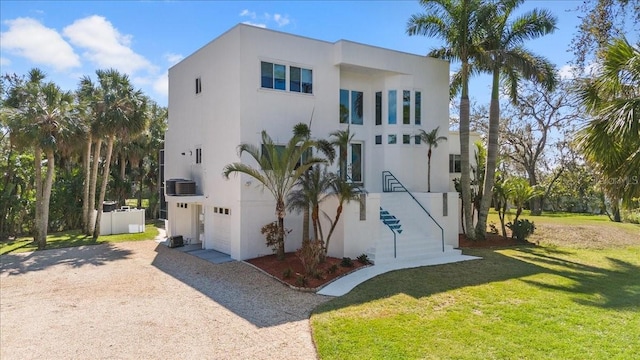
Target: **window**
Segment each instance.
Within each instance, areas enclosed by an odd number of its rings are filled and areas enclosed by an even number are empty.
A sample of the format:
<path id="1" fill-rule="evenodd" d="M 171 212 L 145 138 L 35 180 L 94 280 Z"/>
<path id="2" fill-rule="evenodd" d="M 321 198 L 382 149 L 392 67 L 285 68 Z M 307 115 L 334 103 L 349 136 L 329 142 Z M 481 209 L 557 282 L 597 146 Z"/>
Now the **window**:
<path id="1" fill-rule="evenodd" d="M 363 125 L 363 92 L 359 91 L 351 91 L 343 89 L 340 89 L 340 123 L 349 123 L 359 125 Z"/>
<path id="2" fill-rule="evenodd" d="M 201 84 L 201 78 L 199 77 L 195 79 L 195 93 L 197 94 L 201 93 L 202 89 Z"/>
<path id="3" fill-rule="evenodd" d="M 397 114 L 396 115 L 397 109 L 397 107 L 396 90 L 390 90 L 388 94 L 389 94 L 388 105 L 388 124 L 396 124 L 397 122 L 397 118 L 396 120 Z"/>
<path id="4" fill-rule="evenodd" d="M 261 87 L 274 89 L 281 90 L 285 90 L 286 82 L 286 66 L 267 62 L 261 62 Z"/>
<path id="5" fill-rule="evenodd" d="M 382 123 L 382 92 L 376 92 L 375 95 L 375 125 L 381 125 Z"/>
<path id="6" fill-rule="evenodd" d="M 404 90 L 403 93 L 403 124 L 410 124 L 410 105 L 411 101 L 410 100 L 411 96 L 410 95 L 411 91 Z"/>
<path id="7" fill-rule="evenodd" d="M 415 113 L 415 124 L 420 126 L 421 122 L 421 92 L 416 90 L 415 95 L 415 105 L 414 109 Z"/>
<path id="8" fill-rule="evenodd" d="M 261 152 L 262 156 L 266 158 L 267 162 L 268 163 L 264 164 L 268 166 L 262 169 L 265 170 L 271 170 L 272 168 L 271 164 L 275 161 L 279 161 L 282 157 L 285 149 L 285 145 L 273 145 L 277 159 L 272 160 L 270 156 L 270 152 L 268 151 L 267 150 L 267 146 L 263 144 L 261 146 Z M 302 159 L 299 159 L 295 165 L 295 169 L 296 169 L 300 166 L 301 162 Z"/>
<path id="9" fill-rule="evenodd" d="M 449 172 L 452 173 L 461 173 L 461 155 L 455 154 L 449 154 Z"/>
<path id="10" fill-rule="evenodd" d="M 394 134 L 389 134 L 388 137 L 388 144 L 396 144 L 397 142 L 397 136 Z"/>
<path id="11" fill-rule="evenodd" d="M 419 135 L 415 135 L 415 144 L 417 145 L 421 144 L 421 136 Z"/>
<path id="12" fill-rule="evenodd" d="M 403 135 L 403 144 L 410 144 L 411 140 L 411 135 L 405 135 L 407 134 Z"/>
<path id="13" fill-rule="evenodd" d="M 292 92 L 298 92 L 311 94 L 313 89 L 312 82 L 312 70 L 296 67 L 290 66 L 290 85 L 289 90 Z"/>
<path id="14" fill-rule="evenodd" d="M 200 148 L 196 148 L 196 164 L 201 164 L 202 162 L 202 149 Z"/>
<path id="15" fill-rule="evenodd" d="M 363 161 L 362 157 L 363 153 L 363 143 L 351 143 L 351 180 L 355 183 L 363 184 Z"/>
<path id="16" fill-rule="evenodd" d="M 376 135 L 375 138 L 375 144 L 382 144 L 382 135 Z"/>

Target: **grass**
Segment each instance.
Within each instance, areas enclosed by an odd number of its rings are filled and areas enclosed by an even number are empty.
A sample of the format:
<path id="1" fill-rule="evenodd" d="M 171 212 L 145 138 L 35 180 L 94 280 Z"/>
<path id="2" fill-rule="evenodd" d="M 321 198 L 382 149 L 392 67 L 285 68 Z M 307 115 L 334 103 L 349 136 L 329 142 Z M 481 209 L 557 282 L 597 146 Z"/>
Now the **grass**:
<path id="1" fill-rule="evenodd" d="M 53 249 L 98 244 L 108 242 L 138 241 L 154 239 L 158 234 L 158 229 L 153 222 L 148 222 L 145 227 L 145 232 L 141 233 L 127 234 L 105 235 L 99 237 L 95 243 L 92 239 L 92 237 L 82 234 L 80 230 L 72 230 L 49 234 L 47 237 L 47 249 Z M 28 252 L 37 250 L 37 244 L 33 244 L 33 237 L 23 237 L 7 242 L 0 242 L 0 254 Z"/>
<path id="2" fill-rule="evenodd" d="M 311 319 L 314 339 L 321 359 L 514 359 L 630 359 L 640 353 L 640 230 L 636 224 L 636 232 L 604 248 L 584 246 L 584 242 L 565 238 L 546 240 L 545 245 L 502 249 L 485 249 L 465 250 L 466 254 L 481 256 L 482 260 L 390 272 L 365 282 L 348 294 L 322 305 L 313 312 Z M 621 230 L 618 225 L 587 216 L 574 217 L 535 217 L 541 229 L 562 225 L 554 219 L 567 219 L 568 227 L 587 228 L 595 223 L 606 232 Z M 581 237 L 581 229 L 572 236 Z"/>

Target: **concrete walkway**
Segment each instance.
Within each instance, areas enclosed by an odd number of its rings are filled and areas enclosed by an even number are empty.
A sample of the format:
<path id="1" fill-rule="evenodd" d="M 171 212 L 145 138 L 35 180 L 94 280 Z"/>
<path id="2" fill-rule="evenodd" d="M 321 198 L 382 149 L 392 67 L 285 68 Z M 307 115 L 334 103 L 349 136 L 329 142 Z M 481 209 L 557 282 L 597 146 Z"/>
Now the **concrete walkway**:
<path id="1" fill-rule="evenodd" d="M 391 271 L 426 266 L 438 265 L 457 262 L 480 259 L 479 257 L 464 255 L 451 255 L 442 257 L 409 261 L 399 261 L 367 267 L 356 271 L 337 280 L 329 284 L 321 289 L 317 294 L 331 296 L 340 296 L 344 295 L 360 284 L 374 277 Z"/>

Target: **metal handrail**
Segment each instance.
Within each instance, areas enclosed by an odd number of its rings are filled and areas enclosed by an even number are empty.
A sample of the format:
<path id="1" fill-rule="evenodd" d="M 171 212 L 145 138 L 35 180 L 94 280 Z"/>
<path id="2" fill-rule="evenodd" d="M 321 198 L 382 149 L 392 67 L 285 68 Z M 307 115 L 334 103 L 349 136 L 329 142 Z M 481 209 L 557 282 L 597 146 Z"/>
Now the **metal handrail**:
<path id="1" fill-rule="evenodd" d="M 383 188 L 383 192 L 400 192 L 398 191 L 406 192 L 419 206 L 428 216 L 440 229 L 441 233 L 442 251 L 445 252 L 444 239 L 444 229 L 433 217 L 415 197 L 411 192 L 407 190 L 405 186 L 389 171 L 382 171 Z"/>
<path id="2" fill-rule="evenodd" d="M 391 229 L 391 225 L 383 221 L 382 221 L 390 230 L 391 231 L 392 231 L 394 239 L 394 258 L 397 258 L 397 232 L 392 227 Z M 380 209 L 381 212 L 383 210 L 381 206 Z"/>

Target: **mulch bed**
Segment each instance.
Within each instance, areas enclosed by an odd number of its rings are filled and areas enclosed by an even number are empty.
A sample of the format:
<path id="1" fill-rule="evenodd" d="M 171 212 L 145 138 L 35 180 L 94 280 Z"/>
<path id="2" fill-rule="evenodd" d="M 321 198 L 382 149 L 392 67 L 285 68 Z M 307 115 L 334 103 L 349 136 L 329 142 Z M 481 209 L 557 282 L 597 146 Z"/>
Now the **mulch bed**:
<path id="1" fill-rule="evenodd" d="M 285 253 L 285 259 L 281 261 L 276 258 L 276 255 L 269 255 L 257 258 L 247 260 L 245 261 L 259 268 L 285 283 L 295 287 L 314 289 L 325 285 L 333 280 L 364 266 L 366 265 L 354 259 L 352 267 L 344 267 L 340 265 L 342 259 L 327 257 L 324 263 L 319 264 L 320 278 L 306 276 L 306 284 L 301 284 L 299 279 L 304 277 L 304 269 L 298 256 L 294 253 Z M 337 265 L 337 269 L 333 274 L 328 271 L 333 264 Z M 291 269 L 291 275 L 285 279 L 284 274 L 287 269 Z"/>
<path id="2" fill-rule="evenodd" d="M 459 248 L 480 248 L 503 247 L 514 246 L 529 245 L 533 245 L 528 242 L 518 242 L 517 240 L 510 238 L 506 238 L 500 235 L 496 234 L 487 233 L 485 236 L 485 240 L 470 240 L 463 234 L 459 234 Z"/>

